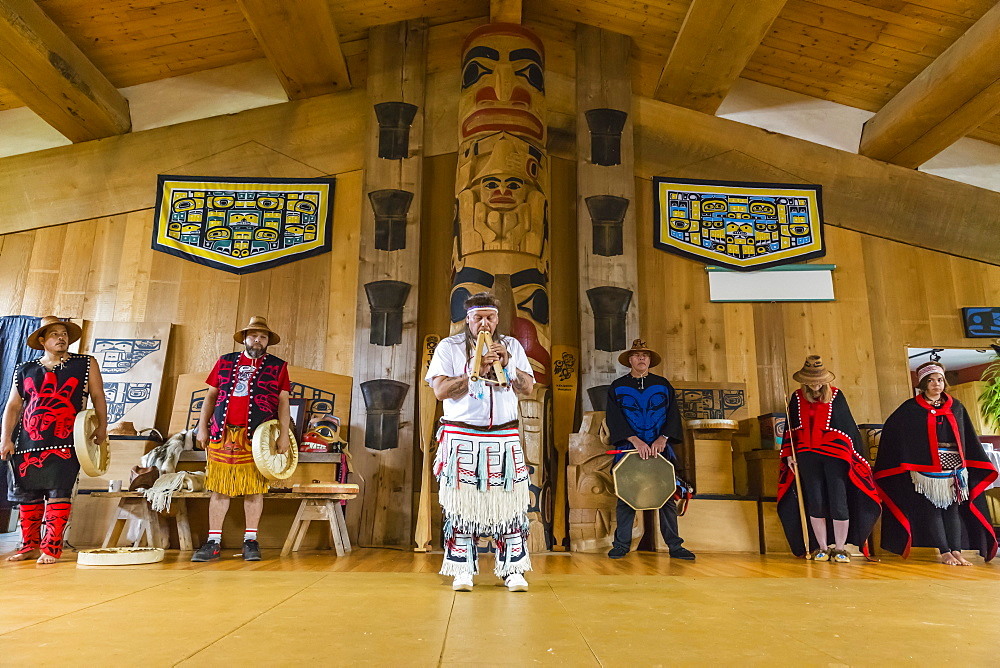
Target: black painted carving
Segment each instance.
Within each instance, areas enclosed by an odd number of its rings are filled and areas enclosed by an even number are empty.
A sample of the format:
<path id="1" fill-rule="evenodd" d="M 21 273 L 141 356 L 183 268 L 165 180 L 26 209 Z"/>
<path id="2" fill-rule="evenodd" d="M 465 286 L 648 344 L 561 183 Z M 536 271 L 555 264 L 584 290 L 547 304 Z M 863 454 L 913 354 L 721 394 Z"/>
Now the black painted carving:
<path id="1" fill-rule="evenodd" d="M 585 198 L 586 204 L 592 220 L 593 254 L 607 257 L 623 255 L 623 221 L 629 205 L 629 200 L 625 198 L 611 195 L 602 195 Z"/>
<path id="2" fill-rule="evenodd" d="M 612 109 L 592 109 L 585 113 L 591 136 L 592 155 L 591 160 L 593 164 L 605 166 L 621 165 L 621 136 L 628 114 L 623 111 Z"/>
<path id="3" fill-rule="evenodd" d="M 370 343 L 381 346 L 389 346 L 399 344 L 402 340 L 403 308 L 411 288 L 410 284 L 404 282 L 388 280 L 365 283 L 365 289 L 371 312 Z"/>
<path id="4" fill-rule="evenodd" d="M 418 108 L 416 105 L 402 102 L 386 102 L 373 105 L 379 125 L 378 154 L 379 158 L 394 160 L 408 158 L 408 152 L 410 128 Z"/>
<path id="5" fill-rule="evenodd" d="M 587 295 L 594 313 L 595 323 L 595 349 L 612 352 L 626 349 L 626 316 L 633 293 L 627 289 L 609 286 L 603 286 L 587 290 Z"/>
<path id="6" fill-rule="evenodd" d="M 607 410 L 607 402 L 610 385 L 601 385 L 589 388 L 588 388 L 587 392 L 591 402 L 594 411 L 599 411 L 603 412 Z"/>
<path id="7" fill-rule="evenodd" d="M 383 189 L 369 192 L 369 198 L 375 217 L 375 249 L 389 251 L 405 249 L 406 245 L 406 218 L 413 199 L 413 193 L 396 189 Z"/>
<path id="8" fill-rule="evenodd" d="M 386 379 L 378 379 L 361 383 L 360 387 L 366 407 L 367 414 L 366 418 L 365 447 L 374 450 L 386 450 L 398 448 L 399 444 L 400 411 L 409 388 L 408 384 L 398 381 Z"/>

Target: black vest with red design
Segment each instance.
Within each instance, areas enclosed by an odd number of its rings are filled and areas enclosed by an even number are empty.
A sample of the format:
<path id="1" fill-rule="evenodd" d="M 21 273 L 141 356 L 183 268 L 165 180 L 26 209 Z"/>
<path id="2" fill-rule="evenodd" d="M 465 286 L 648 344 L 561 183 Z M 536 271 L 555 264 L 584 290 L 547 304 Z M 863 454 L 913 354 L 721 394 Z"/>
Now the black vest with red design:
<path id="1" fill-rule="evenodd" d="M 282 371 L 287 364 L 284 360 L 266 353 L 260 363 L 259 367 L 248 381 L 248 406 L 247 429 L 250 436 L 261 423 L 278 418 L 278 400 L 281 389 L 280 382 Z M 219 393 L 217 398 L 213 415 L 209 425 L 211 440 L 221 439 L 222 427 L 226 422 L 230 399 L 239 376 L 235 368 L 242 352 L 236 352 L 221 356 L 218 367 L 217 376 Z"/>
<path id="2" fill-rule="evenodd" d="M 65 362 L 51 370 L 46 369 L 38 360 L 27 362 L 18 368 L 15 378 L 16 389 L 23 401 L 23 410 L 14 439 L 16 451 L 12 458 L 16 484 L 23 489 L 38 490 L 72 489 L 80 467 L 74 450 L 74 429 L 76 416 L 85 407 L 91 358 L 86 355 L 70 354 Z"/>

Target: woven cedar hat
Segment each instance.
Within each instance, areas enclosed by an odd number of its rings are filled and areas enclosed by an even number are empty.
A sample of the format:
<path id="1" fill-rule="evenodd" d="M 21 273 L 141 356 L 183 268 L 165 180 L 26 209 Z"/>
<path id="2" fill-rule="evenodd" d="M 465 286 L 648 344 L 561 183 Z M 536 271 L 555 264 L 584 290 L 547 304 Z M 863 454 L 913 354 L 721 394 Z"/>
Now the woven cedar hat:
<path id="1" fill-rule="evenodd" d="M 632 354 L 642 352 L 647 353 L 650 357 L 650 367 L 658 366 L 662 360 L 660 355 L 646 346 L 645 342 L 638 338 L 633 341 L 631 349 L 622 352 L 619 356 L 619 363 L 623 366 L 631 368 L 629 359 Z"/>
<path id="2" fill-rule="evenodd" d="M 794 380 L 804 385 L 815 384 L 826 384 L 832 382 L 836 376 L 825 368 L 822 358 L 817 355 L 810 355 L 806 359 L 802 368 L 792 375 Z"/>
<path id="3" fill-rule="evenodd" d="M 270 329 L 265 318 L 261 316 L 252 316 L 248 325 L 244 328 L 234 333 L 234 340 L 238 343 L 244 343 L 248 331 L 253 330 L 264 331 L 269 334 L 269 338 L 268 345 L 274 345 L 279 343 L 281 339 L 277 332 Z"/>
<path id="4" fill-rule="evenodd" d="M 40 350 L 44 350 L 44 346 L 38 342 L 38 337 L 42 336 L 46 328 L 53 325 L 60 324 L 65 326 L 69 337 L 69 343 L 71 344 L 79 340 L 82 334 L 82 330 L 80 326 L 70 321 L 66 321 L 54 316 L 46 316 L 41 319 L 40 326 L 27 336 L 26 345 L 33 349 Z"/>

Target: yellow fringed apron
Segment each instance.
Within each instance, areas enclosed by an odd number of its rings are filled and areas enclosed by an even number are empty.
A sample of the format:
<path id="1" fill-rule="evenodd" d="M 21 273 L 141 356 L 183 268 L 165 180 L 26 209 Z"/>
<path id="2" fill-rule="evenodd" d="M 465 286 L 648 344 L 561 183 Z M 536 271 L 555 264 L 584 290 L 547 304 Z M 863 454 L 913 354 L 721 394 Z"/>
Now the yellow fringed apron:
<path id="1" fill-rule="evenodd" d="M 206 453 L 206 489 L 228 496 L 240 496 L 265 493 L 269 490 L 269 483 L 260 472 L 254 462 L 249 434 L 246 427 L 226 425 L 222 433 L 223 441 L 210 441 Z"/>

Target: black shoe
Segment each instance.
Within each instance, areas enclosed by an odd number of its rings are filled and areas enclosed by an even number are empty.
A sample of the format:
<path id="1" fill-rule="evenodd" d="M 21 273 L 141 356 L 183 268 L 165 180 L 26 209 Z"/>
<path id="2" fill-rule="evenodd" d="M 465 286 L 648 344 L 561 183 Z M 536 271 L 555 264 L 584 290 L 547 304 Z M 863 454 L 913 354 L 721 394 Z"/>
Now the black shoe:
<path id="1" fill-rule="evenodd" d="M 687 549 L 683 547 L 679 547 L 674 550 L 669 551 L 670 557 L 675 559 L 690 560 L 696 560 L 696 555 Z"/>
<path id="2" fill-rule="evenodd" d="M 244 540 L 243 545 L 242 553 L 244 561 L 261 561 L 261 556 L 260 549 L 258 541 L 254 540 Z"/>
<path id="3" fill-rule="evenodd" d="M 615 546 L 608 553 L 608 557 L 612 559 L 620 559 L 624 557 L 628 554 L 629 550 L 626 548 Z"/>
<path id="4" fill-rule="evenodd" d="M 205 562 L 217 559 L 220 557 L 221 547 L 221 543 L 214 541 L 208 541 L 194 553 L 191 559 L 192 562 Z"/>

